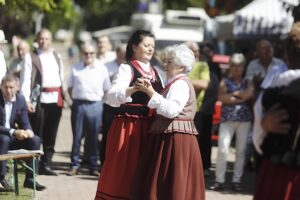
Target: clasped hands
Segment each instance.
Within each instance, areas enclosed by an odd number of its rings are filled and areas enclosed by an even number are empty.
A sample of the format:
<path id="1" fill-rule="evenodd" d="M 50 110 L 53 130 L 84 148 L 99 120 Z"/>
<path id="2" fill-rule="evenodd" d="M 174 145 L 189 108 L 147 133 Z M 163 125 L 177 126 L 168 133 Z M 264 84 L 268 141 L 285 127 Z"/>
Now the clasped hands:
<path id="1" fill-rule="evenodd" d="M 134 89 L 138 90 L 136 91 L 141 91 L 147 93 L 150 97 L 154 94 L 155 90 L 154 90 L 150 81 L 151 80 L 145 77 L 140 77 L 142 78 L 137 78 L 136 82 L 134 84 Z"/>
<path id="2" fill-rule="evenodd" d="M 34 134 L 31 130 L 28 130 L 18 129 L 14 131 L 14 135 L 16 139 L 21 140 L 28 139 L 26 138 L 31 138 L 35 135 Z"/>

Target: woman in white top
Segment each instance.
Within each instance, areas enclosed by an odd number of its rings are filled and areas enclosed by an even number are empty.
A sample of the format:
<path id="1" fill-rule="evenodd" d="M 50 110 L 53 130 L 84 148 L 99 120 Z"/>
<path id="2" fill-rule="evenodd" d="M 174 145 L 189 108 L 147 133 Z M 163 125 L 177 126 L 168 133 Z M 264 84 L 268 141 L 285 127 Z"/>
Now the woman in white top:
<path id="1" fill-rule="evenodd" d="M 128 42 L 126 50 L 126 57 L 127 63 L 120 65 L 119 70 L 112 84 L 112 87 L 107 95 L 107 100 L 110 105 L 120 106 L 119 113 L 116 114 L 108 132 L 105 160 L 98 183 L 98 187 L 95 199 L 128 199 L 129 192 L 132 184 L 132 179 L 136 171 L 136 167 L 139 160 L 142 149 L 147 139 L 147 133 L 152 117 L 152 111 L 146 106 L 149 99 L 146 94 L 137 90 L 134 85 L 137 79 L 141 77 L 147 77 L 150 81 L 154 88 L 158 91 L 162 89 L 162 85 L 157 73 L 152 67 L 149 62 L 153 56 L 155 43 L 153 34 L 147 31 L 141 30 L 137 30 L 131 37 Z"/>

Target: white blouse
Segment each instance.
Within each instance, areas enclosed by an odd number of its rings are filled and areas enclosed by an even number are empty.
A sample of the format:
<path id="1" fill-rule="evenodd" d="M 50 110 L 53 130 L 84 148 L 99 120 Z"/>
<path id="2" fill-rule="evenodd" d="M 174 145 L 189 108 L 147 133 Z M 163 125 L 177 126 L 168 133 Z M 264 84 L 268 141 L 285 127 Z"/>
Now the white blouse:
<path id="1" fill-rule="evenodd" d="M 189 87 L 186 81 L 182 80 L 177 80 L 170 86 L 169 91 L 165 98 L 160 94 L 156 93 L 154 94 L 148 103 L 148 107 L 155 109 L 157 113 L 171 119 L 179 115 L 179 114 L 184 108 L 189 98 Z M 167 81 L 169 82 L 168 83 L 172 81 L 180 75 L 178 75 Z"/>
<path id="2" fill-rule="evenodd" d="M 108 103 L 109 101 L 109 105 L 117 107 L 123 104 L 128 102 L 132 102 L 132 98 L 129 96 L 128 98 L 126 95 L 126 90 L 129 86 L 132 76 L 132 70 L 129 64 L 121 64 L 117 73 L 112 83 L 112 87 L 111 88 L 107 94 L 106 98 Z M 151 67 L 149 62 L 147 64 L 137 61 L 141 67 L 144 71 L 149 72 L 151 71 Z"/>

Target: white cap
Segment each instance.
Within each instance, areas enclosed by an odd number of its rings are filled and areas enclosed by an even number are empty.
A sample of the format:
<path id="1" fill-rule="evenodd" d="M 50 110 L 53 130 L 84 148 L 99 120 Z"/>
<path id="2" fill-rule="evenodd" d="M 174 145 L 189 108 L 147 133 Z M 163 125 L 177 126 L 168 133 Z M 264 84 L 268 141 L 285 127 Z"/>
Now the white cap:
<path id="1" fill-rule="evenodd" d="M 7 43 L 7 39 L 6 41 L 5 36 L 3 30 L 0 29 L 0 44 L 3 43 Z"/>

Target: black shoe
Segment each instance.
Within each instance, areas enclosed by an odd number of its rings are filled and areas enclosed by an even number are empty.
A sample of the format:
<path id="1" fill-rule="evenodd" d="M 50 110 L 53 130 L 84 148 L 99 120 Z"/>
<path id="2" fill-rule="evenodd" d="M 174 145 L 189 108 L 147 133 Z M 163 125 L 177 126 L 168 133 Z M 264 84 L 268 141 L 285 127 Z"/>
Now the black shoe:
<path id="1" fill-rule="evenodd" d="M 241 192 L 242 190 L 241 184 L 237 182 L 236 183 L 232 183 L 232 189 L 237 192 Z"/>
<path id="2" fill-rule="evenodd" d="M 23 183 L 24 188 L 29 188 L 34 189 L 34 184 L 33 179 L 29 178 L 31 179 L 25 179 L 24 184 Z M 41 191 L 47 188 L 45 187 L 47 186 L 44 186 L 40 184 L 36 181 L 35 184 L 36 182 L 36 189 L 37 191 Z"/>
<path id="3" fill-rule="evenodd" d="M 14 190 L 12 186 L 10 186 L 6 180 L 6 179 L 3 178 L 0 182 L 2 186 L 2 188 L 0 188 L 0 192 L 14 192 Z"/>
<path id="4" fill-rule="evenodd" d="M 90 170 L 89 175 L 93 176 L 97 176 L 97 178 L 100 174 L 100 172 L 96 170 Z"/>
<path id="5" fill-rule="evenodd" d="M 224 184 L 223 183 L 215 182 L 216 183 L 208 188 L 211 190 L 220 191 L 224 189 Z"/>
<path id="6" fill-rule="evenodd" d="M 49 166 L 44 166 L 46 167 L 40 167 L 39 170 L 39 174 L 42 175 L 57 176 L 58 176 L 58 173 L 57 173 L 50 168 Z"/>

